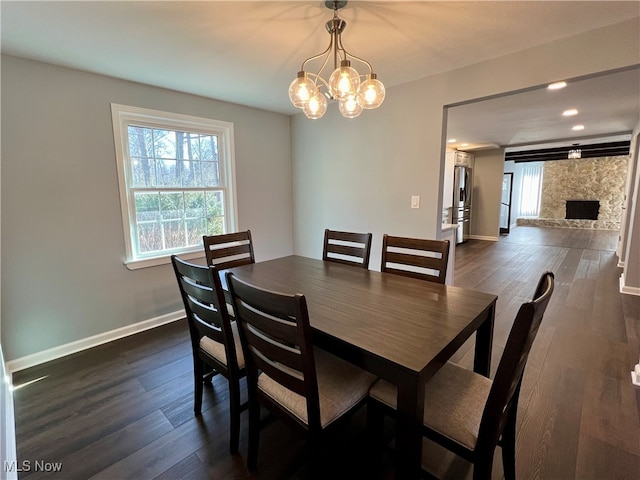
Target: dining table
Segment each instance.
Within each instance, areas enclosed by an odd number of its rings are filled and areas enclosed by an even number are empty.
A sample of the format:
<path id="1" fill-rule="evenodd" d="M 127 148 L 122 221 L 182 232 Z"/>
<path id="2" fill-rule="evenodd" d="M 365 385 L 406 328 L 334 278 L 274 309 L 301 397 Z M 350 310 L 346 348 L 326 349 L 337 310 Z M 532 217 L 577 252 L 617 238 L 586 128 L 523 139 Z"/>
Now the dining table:
<path id="1" fill-rule="evenodd" d="M 400 275 L 380 272 L 303 256 L 293 255 L 229 269 L 237 277 L 260 288 L 287 293 L 300 293 L 306 297 L 313 344 L 397 385 L 397 407 L 395 461 L 395 479 L 418 479 L 421 473 L 424 394 L 429 379 L 475 334 L 474 371 L 489 377 L 495 310 L 497 296 L 465 288 L 431 282 Z"/>

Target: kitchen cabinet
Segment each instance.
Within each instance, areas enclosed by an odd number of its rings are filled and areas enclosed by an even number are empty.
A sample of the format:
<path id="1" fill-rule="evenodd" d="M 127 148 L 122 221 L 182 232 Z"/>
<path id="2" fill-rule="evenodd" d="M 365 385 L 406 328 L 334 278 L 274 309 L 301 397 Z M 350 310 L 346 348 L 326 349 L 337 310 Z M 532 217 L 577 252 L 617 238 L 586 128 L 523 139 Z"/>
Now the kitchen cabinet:
<path id="1" fill-rule="evenodd" d="M 454 166 L 462 166 L 472 168 L 474 161 L 474 155 L 470 153 L 456 150 L 452 152 L 454 159 Z"/>

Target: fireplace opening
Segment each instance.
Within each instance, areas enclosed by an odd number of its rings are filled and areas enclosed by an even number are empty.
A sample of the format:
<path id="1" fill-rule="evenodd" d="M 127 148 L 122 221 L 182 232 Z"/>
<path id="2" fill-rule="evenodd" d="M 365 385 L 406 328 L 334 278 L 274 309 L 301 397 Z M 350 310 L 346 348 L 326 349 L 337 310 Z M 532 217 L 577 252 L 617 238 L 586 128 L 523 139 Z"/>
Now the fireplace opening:
<path id="1" fill-rule="evenodd" d="M 595 200 L 566 200 L 566 219 L 576 219 L 597 220 L 600 206 L 599 201 Z"/>

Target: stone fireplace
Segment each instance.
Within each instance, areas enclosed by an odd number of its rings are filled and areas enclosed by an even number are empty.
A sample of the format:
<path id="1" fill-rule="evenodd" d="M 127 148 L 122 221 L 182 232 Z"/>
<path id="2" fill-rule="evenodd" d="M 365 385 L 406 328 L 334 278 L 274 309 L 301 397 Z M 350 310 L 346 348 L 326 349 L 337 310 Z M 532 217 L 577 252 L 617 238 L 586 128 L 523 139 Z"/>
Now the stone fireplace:
<path id="1" fill-rule="evenodd" d="M 543 178 L 540 213 L 539 218 L 518 218 L 516 224 L 561 227 L 619 230 L 621 218 L 627 170 L 628 156 L 606 157 L 544 161 Z M 567 203 L 577 200 L 583 202 L 598 202 L 595 219 L 567 218 Z M 595 208 L 594 203 L 589 208 Z"/>

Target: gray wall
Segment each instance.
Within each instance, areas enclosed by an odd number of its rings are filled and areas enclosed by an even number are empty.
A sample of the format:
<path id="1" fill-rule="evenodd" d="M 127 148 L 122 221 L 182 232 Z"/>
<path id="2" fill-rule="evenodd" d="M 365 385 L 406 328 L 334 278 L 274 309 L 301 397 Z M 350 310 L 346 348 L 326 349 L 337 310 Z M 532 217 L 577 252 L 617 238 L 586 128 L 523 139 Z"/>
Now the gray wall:
<path id="1" fill-rule="evenodd" d="M 294 249 L 296 253 L 317 257 L 321 255 L 322 230 L 327 227 L 373 232 L 374 236 L 371 266 L 379 269 L 382 233 L 437 238 L 439 234 L 442 199 L 441 173 L 444 162 L 443 106 L 546 84 L 561 79 L 569 79 L 640 63 L 637 20 L 633 20 L 460 69 L 432 76 L 388 89 L 385 102 L 379 109 L 365 112 L 355 120 L 342 119 L 333 104 L 323 119 L 311 121 L 301 114 L 294 116 L 292 122 L 292 140 L 294 200 Z M 421 195 L 421 209 L 410 209 L 410 195 Z"/>
<path id="2" fill-rule="evenodd" d="M 495 149 L 484 151 L 476 151 L 473 175 L 473 184 L 472 213 L 470 229 L 471 238 L 492 239 L 498 239 L 499 235 L 500 210 L 504 164 L 504 149 Z"/>
<path id="3" fill-rule="evenodd" d="M 287 116 L 3 55 L 1 68 L 2 118 L 2 212 L 2 343 L 7 361 L 179 310 L 182 306 L 170 264 L 131 271 L 123 265 L 124 245 L 110 109 L 111 102 L 234 122 L 239 229 L 252 229 L 257 260 L 262 260 L 290 254 L 293 248 L 290 120 Z"/>

